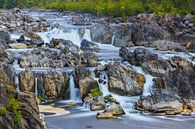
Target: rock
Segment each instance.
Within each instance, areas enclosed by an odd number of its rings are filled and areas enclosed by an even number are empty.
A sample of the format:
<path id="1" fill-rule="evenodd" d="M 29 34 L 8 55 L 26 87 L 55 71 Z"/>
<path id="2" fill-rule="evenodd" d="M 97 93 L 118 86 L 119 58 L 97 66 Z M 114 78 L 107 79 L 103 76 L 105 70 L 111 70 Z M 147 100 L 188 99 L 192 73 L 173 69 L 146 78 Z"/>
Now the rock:
<path id="1" fill-rule="evenodd" d="M 89 40 L 83 39 L 81 43 L 81 49 L 84 50 L 94 51 L 98 51 L 99 50 L 99 46 L 97 44 L 87 41 Z"/>
<path id="2" fill-rule="evenodd" d="M 91 88 L 91 86 L 94 81 L 92 78 L 85 77 L 87 78 L 79 80 L 79 82 L 80 94 L 81 98 L 85 98 L 88 94 Z"/>
<path id="3" fill-rule="evenodd" d="M 174 92 L 172 93 L 178 95 L 183 98 L 187 98 L 194 97 L 195 93 L 195 91 L 193 87 L 193 81 L 192 77 L 195 77 L 194 65 L 186 59 L 185 58 L 176 56 L 168 59 L 164 59 L 162 54 L 155 53 L 155 51 L 143 48 L 138 48 L 134 50 L 124 49 L 126 48 L 122 49 L 120 55 L 124 57 L 124 59 L 133 65 L 138 65 L 142 67 L 145 71 L 156 77 L 162 78 L 160 79 L 162 80 L 157 82 L 162 84 L 156 84 L 156 89 L 163 87 L 167 90 Z"/>
<path id="4" fill-rule="evenodd" d="M 179 51 L 177 52 L 182 51 L 187 51 L 184 49 L 186 48 L 182 46 L 178 43 L 173 42 L 168 40 L 157 40 L 155 41 L 154 41 L 149 45 L 150 47 L 155 48 L 160 51 L 169 51 L 167 50 L 174 51 Z"/>
<path id="5" fill-rule="evenodd" d="M 90 105 L 90 109 L 91 111 L 104 110 L 105 109 L 105 105 L 97 103 L 91 103 Z"/>
<path id="6" fill-rule="evenodd" d="M 8 31 L 4 30 L 0 30 L 0 42 L 3 43 L 8 44 L 10 41 L 10 35 Z"/>
<path id="7" fill-rule="evenodd" d="M 17 42 L 25 42 L 25 36 L 23 35 L 21 35 L 19 39 L 16 39 Z"/>
<path id="8" fill-rule="evenodd" d="M 101 113 L 97 113 L 96 118 L 99 119 L 110 119 L 115 117 L 110 113 L 104 112 L 103 112 Z"/>
<path id="9" fill-rule="evenodd" d="M 191 116 L 191 110 L 189 109 L 185 109 L 180 113 L 184 116 Z"/>
<path id="10" fill-rule="evenodd" d="M 111 27 L 110 27 L 107 25 L 103 23 L 101 24 L 99 24 L 94 27 L 90 28 L 91 35 L 92 41 L 98 42 L 104 44 L 109 44 L 111 43 L 112 35 L 112 31 Z"/>
<path id="11" fill-rule="evenodd" d="M 34 94 L 27 92 L 19 92 L 18 96 L 18 100 L 20 104 L 20 109 L 22 120 L 22 128 L 40 129 L 43 129 L 44 128 L 41 120 L 39 114 L 39 110 L 38 105 L 36 101 L 36 99 L 34 95 Z"/>
<path id="12" fill-rule="evenodd" d="M 70 52 L 74 54 L 78 54 L 79 53 L 79 49 L 78 46 L 74 45 L 74 43 L 73 42 L 69 40 L 59 39 L 52 39 L 49 45 L 50 48 L 55 48 L 63 50 L 63 52 L 68 53 Z"/>
<path id="13" fill-rule="evenodd" d="M 87 17 L 72 17 L 71 21 L 73 25 L 82 26 L 91 25 L 92 24 L 89 18 Z"/>
<path id="14" fill-rule="evenodd" d="M 37 34 L 33 32 L 28 32 L 23 35 L 31 39 L 32 40 L 42 40 L 40 36 Z"/>
<path id="15" fill-rule="evenodd" d="M 193 99 L 191 99 L 190 102 L 190 106 L 193 112 L 195 112 L 195 100 Z"/>
<path id="16" fill-rule="evenodd" d="M 7 52 L 2 48 L 0 46 L 0 61 L 3 62 L 10 64 L 13 63 L 14 60 L 13 55 L 12 53 L 8 52 Z"/>
<path id="17" fill-rule="evenodd" d="M 6 48 L 8 47 L 7 44 L 10 43 L 10 35 L 8 31 L 0 29 L 0 47 L 5 49 Z"/>
<path id="18" fill-rule="evenodd" d="M 28 48 L 28 45 L 21 43 L 11 43 L 13 44 L 9 44 L 9 47 L 13 49 L 23 49 Z"/>
<path id="19" fill-rule="evenodd" d="M 166 114 L 170 115 L 171 114 L 176 115 L 174 114 L 180 113 L 183 109 L 183 104 L 176 100 L 177 101 L 166 102 L 162 102 L 152 105 L 152 108 L 153 112 L 158 112 L 156 113 L 161 112 L 166 112 Z"/>
<path id="20" fill-rule="evenodd" d="M 84 51 L 81 55 L 80 57 L 81 59 L 81 64 L 85 66 L 92 67 L 97 67 L 95 66 L 99 65 L 98 59 L 97 55 L 93 52 L 88 51 Z"/>
<path id="21" fill-rule="evenodd" d="M 143 86 L 145 82 L 145 80 L 144 75 L 137 73 L 131 68 L 129 68 L 126 66 L 119 64 L 115 63 L 114 65 L 110 64 L 107 66 L 108 78 L 108 86 L 110 91 L 121 95 L 141 95 L 143 91 Z"/>
<path id="22" fill-rule="evenodd" d="M 68 75 L 65 73 L 53 72 L 51 71 L 42 75 L 43 76 L 44 86 L 47 98 L 49 100 L 65 99 L 65 97 L 67 97 L 65 93 L 67 91 L 68 87 Z"/>
<path id="23" fill-rule="evenodd" d="M 112 114 L 114 116 L 122 115 L 125 114 L 125 113 L 120 105 L 116 104 L 113 103 L 113 104 L 107 107 L 106 106 L 105 112 L 108 113 Z"/>
<path id="24" fill-rule="evenodd" d="M 34 88 L 35 80 L 35 74 L 29 69 L 25 70 L 25 71 L 20 73 L 21 87 L 20 86 L 21 90 L 21 91 L 25 91 L 32 92 L 34 93 L 35 86 Z"/>

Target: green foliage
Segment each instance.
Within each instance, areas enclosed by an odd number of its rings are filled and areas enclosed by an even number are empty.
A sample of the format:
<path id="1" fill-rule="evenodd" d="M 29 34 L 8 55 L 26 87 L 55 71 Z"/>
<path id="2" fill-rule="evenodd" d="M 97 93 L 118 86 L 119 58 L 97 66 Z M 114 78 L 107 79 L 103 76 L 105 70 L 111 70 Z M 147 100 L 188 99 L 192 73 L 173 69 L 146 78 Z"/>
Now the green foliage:
<path id="1" fill-rule="evenodd" d="M 168 13 L 170 14 L 174 14 L 178 13 L 182 15 L 184 15 L 188 13 L 190 13 L 194 14 L 195 12 L 195 0 L 0 0 L 0 8 L 8 8 L 8 9 L 16 7 L 23 8 L 32 8 L 36 7 L 41 8 L 63 10 L 72 11 L 76 11 L 82 13 L 90 13 L 107 15 L 112 16 L 117 16 L 124 17 L 134 15 L 147 11 L 156 13 L 160 15 L 164 15 Z"/>
<path id="2" fill-rule="evenodd" d="M 144 7 L 141 1 L 139 0 L 121 0 L 117 1 L 107 0 L 96 0 L 94 1 L 89 1 L 71 2 L 64 2 L 62 3 L 56 2 L 45 5 L 44 8 L 51 9 L 65 10 L 81 12 L 82 14 L 83 12 L 90 13 L 94 13 L 106 15 L 115 16 L 119 16 L 126 17 L 124 16 L 134 15 L 138 13 L 144 12 Z"/>
<path id="3" fill-rule="evenodd" d="M 7 110 L 6 107 L 5 107 L 2 105 L 0 105 L 0 116 L 5 116 L 7 114 Z"/>
<path id="4" fill-rule="evenodd" d="M 15 99 L 9 99 L 8 105 L 8 109 L 13 113 L 14 117 L 14 122 L 16 125 L 20 125 L 21 123 L 21 118 L 20 107 L 19 102 Z"/>
<path id="5" fill-rule="evenodd" d="M 91 95 L 94 97 L 101 96 L 102 94 L 102 93 L 97 85 L 96 87 L 90 90 Z"/>

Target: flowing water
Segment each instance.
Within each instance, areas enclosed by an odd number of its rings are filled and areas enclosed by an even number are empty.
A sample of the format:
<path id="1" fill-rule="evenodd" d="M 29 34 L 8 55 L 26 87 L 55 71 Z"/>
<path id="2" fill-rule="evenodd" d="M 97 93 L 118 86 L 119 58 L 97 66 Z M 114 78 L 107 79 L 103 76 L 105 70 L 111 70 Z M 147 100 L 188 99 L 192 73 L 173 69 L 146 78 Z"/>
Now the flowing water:
<path id="1" fill-rule="evenodd" d="M 193 129 L 195 128 L 195 124 L 192 124 L 194 119 L 190 118 L 184 118 L 186 119 L 175 117 L 176 118 L 158 117 L 152 116 L 140 113 L 133 108 L 135 103 L 138 99 L 139 96 L 130 97 L 126 96 L 120 96 L 109 92 L 108 87 L 108 76 L 106 71 L 102 71 L 100 74 L 100 78 L 96 78 L 94 70 L 95 68 L 90 69 L 92 77 L 96 80 L 102 80 L 102 82 L 99 82 L 100 89 L 104 96 L 111 94 L 115 98 L 119 101 L 124 110 L 126 115 L 120 118 L 111 120 L 96 120 L 95 116 L 97 112 L 92 112 L 82 106 L 73 109 L 72 113 L 66 116 L 46 116 L 46 122 L 48 123 L 49 129 L 84 129 L 88 128 L 99 129 L 131 129 L 129 128 L 136 129 L 185 129 L 183 128 Z M 50 24 L 59 23 L 63 28 L 48 28 L 48 32 L 36 33 L 46 42 L 44 43 L 48 43 L 54 38 L 60 38 L 72 41 L 75 45 L 80 46 L 82 39 L 86 39 L 92 41 L 90 32 L 91 33 L 89 28 L 94 26 L 77 26 L 71 25 L 66 22 L 74 16 L 67 16 L 55 17 L 55 12 L 41 12 L 37 11 L 33 12 L 24 11 L 24 13 L 30 14 L 34 19 L 38 19 L 39 16 L 44 16 Z M 115 39 L 115 35 L 114 35 L 110 44 L 101 44 L 95 43 L 99 45 L 100 50 L 97 55 L 102 64 L 106 64 L 115 61 L 120 61 L 122 60 L 119 54 L 119 49 L 113 45 Z M 143 74 L 146 81 L 144 85 L 143 95 L 150 95 L 152 89 L 153 79 L 154 77 L 150 75 L 145 73 L 142 68 L 135 66 L 129 66 L 139 73 Z M 61 102 L 69 102 L 71 101 L 76 102 L 80 102 L 79 94 L 79 90 L 75 84 L 74 75 L 70 74 L 69 78 L 69 86 L 70 100 Z M 170 58 L 174 56 L 179 56 L 183 57 L 187 59 L 194 64 L 195 63 L 192 59 L 193 53 L 189 54 L 182 53 L 178 52 L 162 52 L 151 49 L 150 50 L 154 52 L 164 59 Z M 13 51 L 15 58 L 14 66 L 16 73 L 26 70 L 19 67 L 18 60 L 19 55 L 20 57 L 20 52 L 25 51 L 29 51 L 32 49 L 26 49 L 22 50 L 18 49 L 12 49 L 7 51 Z M 39 78 L 40 82 L 38 85 L 38 79 L 36 76 L 35 81 L 35 95 L 42 94 L 47 100 L 47 95 L 46 97 L 43 84 L 43 78 Z M 38 72 L 46 72 L 51 68 L 34 68 L 31 70 Z M 74 68 L 64 68 L 62 69 L 54 69 L 61 71 L 66 71 L 70 73 L 72 72 Z M 86 31 L 83 36 L 79 35 L 79 29 L 82 28 Z M 12 39 L 17 39 L 19 36 L 19 34 L 12 34 Z M 19 79 L 16 74 L 16 82 L 19 90 Z M 38 86 L 41 89 L 39 94 Z M 128 63 L 123 65 L 129 65 Z"/>

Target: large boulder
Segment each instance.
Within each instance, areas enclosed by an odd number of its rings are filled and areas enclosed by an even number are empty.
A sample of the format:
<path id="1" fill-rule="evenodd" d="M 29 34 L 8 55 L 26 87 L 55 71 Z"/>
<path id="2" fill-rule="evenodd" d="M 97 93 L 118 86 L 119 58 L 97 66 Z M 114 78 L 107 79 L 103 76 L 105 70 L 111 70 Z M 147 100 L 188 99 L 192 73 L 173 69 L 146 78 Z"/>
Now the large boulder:
<path id="1" fill-rule="evenodd" d="M 106 108 L 104 112 L 112 114 L 113 116 L 117 116 L 125 114 L 125 113 L 121 106 L 117 104 L 114 103 L 112 104 Z"/>
<path id="2" fill-rule="evenodd" d="M 84 50 L 94 51 L 98 51 L 99 50 L 99 46 L 96 44 L 89 41 L 85 39 L 83 39 L 81 43 L 81 49 Z"/>
<path id="3" fill-rule="evenodd" d="M 25 129 L 25 128 L 36 129 L 44 129 L 43 121 L 40 118 L 39 110 L 38 105 L 36 101 L 36 99 L 34 95 L 35 94 L 33 94 L 29 92 L 19 92 L 18 96 L 17 97 L 19 102 L 21 115 L 21 119 L 22 123 L 21 122 L 21 127 Z"/>
<path id="4" fill-rule="evenodd" d="M 121 95 L 141 95 L 143 91 L 143 87 L 145 82 L 145 78 L 144 75 L 138 73 L 131 68 L 127 66 L 120 64 L 116 63 L 114 64 L 110 64 L 107 66 L 108 80 L 108 86 L 110 91 Z"/>
<path id="5" fill-rule="evenodd" d="M 43 75 L 44 89 L 48 100 L 50 100 L 63 99 L 68 96 L 65 94 L 68 88 L 68 75 L 65 73 L 54 72 L 50 71 L 51 72 L 43 73 L 42 77 Z"/>

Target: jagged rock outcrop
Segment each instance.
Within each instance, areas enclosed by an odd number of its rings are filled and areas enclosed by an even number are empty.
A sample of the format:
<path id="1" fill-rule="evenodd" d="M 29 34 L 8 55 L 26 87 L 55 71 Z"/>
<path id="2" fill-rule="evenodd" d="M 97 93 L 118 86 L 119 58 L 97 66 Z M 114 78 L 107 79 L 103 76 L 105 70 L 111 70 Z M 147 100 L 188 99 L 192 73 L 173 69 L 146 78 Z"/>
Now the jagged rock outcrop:
<path id="1" fill-rule="evenodd" d="M 81 43 L 81 49 L 83 50 L 94 51 L 98 51 L 99 50 L 99 46 L 96 44 L 85 39 L 83 39 Z"/>
<path id="2" fill-rule="evenodd" d="M 2 10 L 1 14 L 0 15 L 0 28 L 5 28 L 10 32 L 22 32 L 20 33 L 29 32 L 44 32 L 48 29 L 46 28 L 50 25 L 46 22 L 46 20 L 40 17 L 39 19 L 33 19 L 31 16 L 23 14 L 24 13 L 20 11 L 8 10 Z"/>
<path id="3" fill-rule="evenodd" d="M 34 94 L 24 93 L 20 92 L 16 92 L 15 79 L 15 74 L 14 70 L 12 66 L 6 62 L 0 62 L 0 111 L 0 128 L 7 129 L 44 129 L 44 127 L 42 123 L 43 122 L 40 118 L 39 116 L 39 112 L 38 108 Z"/>
<path id="4" fill-rule="evenodd" d="M 68 97 L 68 94 L 64 94 L 67 92 L 68 86 L 68 80 L 69 78 L 67 73 L 65 72 L 50 71 L 46 72 L 42 72 L 36 73 L 29 69 L 27 69 L 27 70 L 21 73 L 20 74 L 20 80 L 21 84 L 20 87 L 21 91 L 25 91 L 33 93 L 36 93 L 37 95 L 38 96 L 45 100 L 51 100 L 64 99 Z"/>
<path id="5" fill-rule="evenodd" d="M 193 78 L 195 77 L 195 67 L 191 61 L 184 58 L 185 56 L 183 58 L 178 56 L 167 58 L 162 58 L 162 54 L 155 53 L 155 51 L 143 48 L 138 48 L 134 50 L 131 50 L 127 48 L 123 48 L 120 53 L 123 58 L 133 65 L 138 65 L 142 67 L 145 71 L 151 74 L 157 78 L 154 79 L 153 94 L 150 96 L 145 98 L 145 97 L 140 99 L 138 103 L 138 107 L 141 107 L 140 106 L 146 110 L 154 112 L 164 112 L 165 114 L 169 114 L 170 112 L 167 113 L 167 111 L 171 111 L 171 113 L 175 114 L 182 112 L 183 112 L 184 109 L 189 109 L 194 110 L 189 105 L 191 104 L 186 104 L 185 100 L 190 101 L 194 99 L 195 95 L 195 90 L 194 85 L 195 83 Z M 182 109 L 178 111 L 178 109 L 173 106 L 178 105 L 179 109 Z M 141 106 L 139 102 L 142 102 L 142 103 Z M 178 97 L 173 97 L 176 96 Z"/>
<path id="6" fill-rule="evenodd" d="M 108 80 L 108 84 L 109 90 L 115 93 L 122 95 L 141 95 L 143 91 L 143 87 L 145 82 L 145 78 L 144 75 L 138 73 L 132 69 L 128 68 L 128 66 L 123 65 L 115 63 L 114 65 L 110 64 L 107 66 Z"/>

